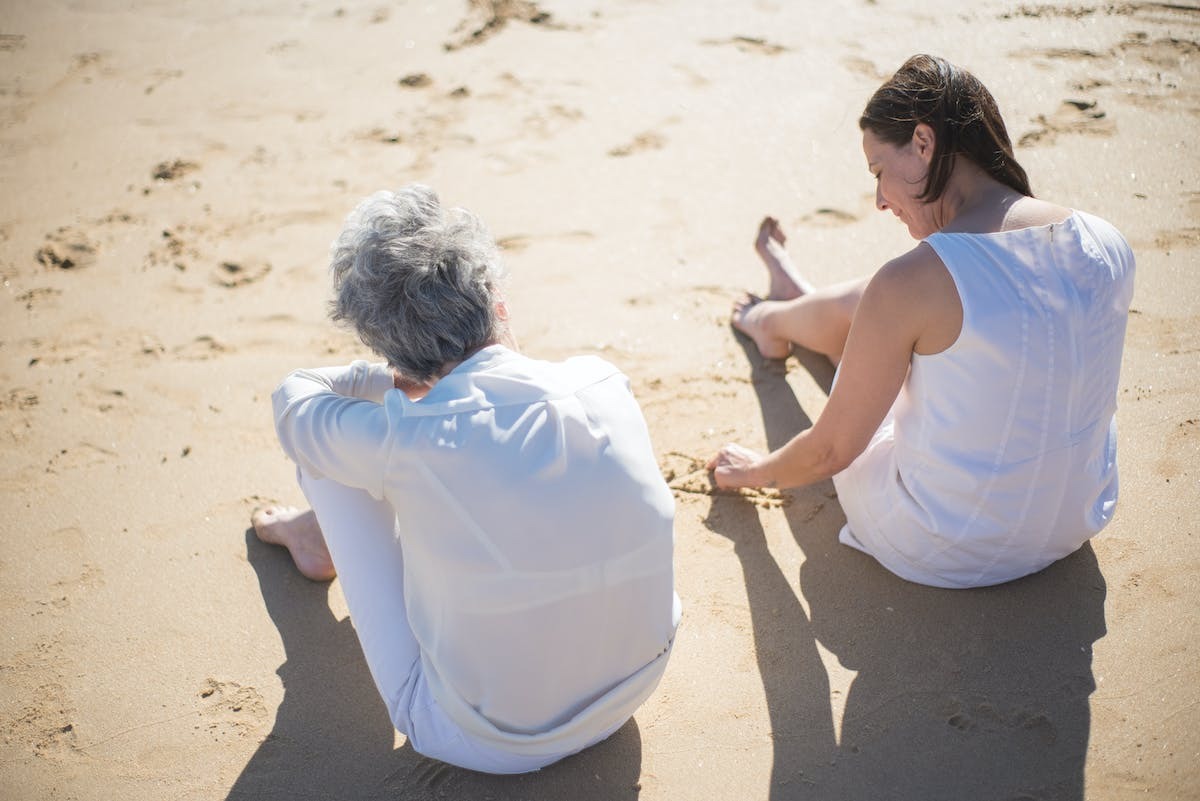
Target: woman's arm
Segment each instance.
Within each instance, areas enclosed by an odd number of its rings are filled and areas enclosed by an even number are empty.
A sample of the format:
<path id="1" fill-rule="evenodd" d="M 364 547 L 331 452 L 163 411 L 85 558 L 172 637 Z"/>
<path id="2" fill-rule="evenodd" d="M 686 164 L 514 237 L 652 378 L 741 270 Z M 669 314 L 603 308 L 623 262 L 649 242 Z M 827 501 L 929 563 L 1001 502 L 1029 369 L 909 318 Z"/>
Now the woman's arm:
<path id="1" fill-rule="evenodd" d="M 866 287 L 849 332 L 837 379 L 824 411 L 813 427 L 796 435 L 786 445 L 764 456 L 735 444 L 727 445 L 707 464 L 720 488 L 753 486 L 796 487 L 826 479 L 847 467 L 865 448 L 895 400 L 905 379 L 913 352 L 928 352 L 929 343 L 947 339 L 947 332 L 954 331 L 940 349 L 952 344 L 961 325 L 961 305 L 952 279 L 931 247 L 923 245 L 883 266 Z"/>

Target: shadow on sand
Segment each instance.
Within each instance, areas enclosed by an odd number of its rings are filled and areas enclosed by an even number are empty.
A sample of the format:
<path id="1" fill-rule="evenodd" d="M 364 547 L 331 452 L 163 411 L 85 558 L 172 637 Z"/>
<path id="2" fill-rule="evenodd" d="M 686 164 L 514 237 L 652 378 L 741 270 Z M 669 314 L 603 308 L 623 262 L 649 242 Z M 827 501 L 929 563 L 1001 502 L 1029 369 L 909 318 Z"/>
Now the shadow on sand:
<path id="1" fill-rule="evenodd" d="M 404 799 L 408 801 L 454 798 L 491 799 L 565 799 L 633 801 L 638 797 L 641 765 L 641 737 L 633 719 L 604 742 L 541 771 L 520 776 L 493 776 L 460 769 L 418 755 L 408 744 L 394 749 L 394 732 L 383 703 L 375 688 L 350 621 L 335 619 L 327 601 L 330 585 L 311 582 L 297 574 L 285 549 L 262 544 L 250 528 L 245 533 L 248 558 L 257 575 L 267 610 L 282 637 L 286 660 L 278 669 L 285 690 L 272 728 L 227 794 L 230 801 L 253 799 L 360 800 Z"/>
<path id="2" fill-rule="evenodd" d="M 777 801 L 805 798 L 854 799 L 1082 799 L 1090 721 L 1088 697 L 1095 687 L 1091 668 L 1092 644 L 1105 634 L 1103 606 L 1107 588 L 1090 545 L 1035 575 L 997 587 L 969 590 L 943 590 L 909 583 L 890 574 L 871 558 L 836 541 L 843 518 L 831 482 L 793 491 L 784 515 L 805 558 L 797 581 L 811 619 L 767 548 L 757 510 L 738 496 L 714 496 L 709 527 L 735 533 L 735 549 L 745 571 L 759 663 L 770 713 L 775 748 L 770 799 Z M 811 424 L 779 368 L 762 360 L 751 342 L 741 335 L 772 450 Z M 837 736 L 829 680 L 816 643 L 857 674 L 850 686 Z M 827 389 L 833 371 L 802 354 L 802 362 Z"/>

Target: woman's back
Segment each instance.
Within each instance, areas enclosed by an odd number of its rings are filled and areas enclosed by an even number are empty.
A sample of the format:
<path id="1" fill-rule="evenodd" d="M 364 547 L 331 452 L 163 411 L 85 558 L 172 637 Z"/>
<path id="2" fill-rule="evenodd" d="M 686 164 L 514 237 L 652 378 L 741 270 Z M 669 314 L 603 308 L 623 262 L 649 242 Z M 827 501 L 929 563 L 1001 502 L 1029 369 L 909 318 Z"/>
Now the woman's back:
<path id="1" fill-rule="evenodd" d="M 986 234 L 938 233 L 927 238 L 953 278 L 963 307 L 962 329 L 956 342 L 941 354 L 914 355 L 910 374 L 894 406 L 894 449 L 877 438 L 853 472 L 871 471 L 875 487 L 847 509 L 849 543 L 863 546 L 893 571 L 911 580 L 946 586 L 976 586 L 1002 582 L 1033 572 L 1075 550 L 1109 521 L 1118 494 L 1113 419 L 1127 312 L 1132 294 L 1134 264 L 1129 247 L 1111 225 L 1091 215 L 1074 212 L 1064 222 Z"/>

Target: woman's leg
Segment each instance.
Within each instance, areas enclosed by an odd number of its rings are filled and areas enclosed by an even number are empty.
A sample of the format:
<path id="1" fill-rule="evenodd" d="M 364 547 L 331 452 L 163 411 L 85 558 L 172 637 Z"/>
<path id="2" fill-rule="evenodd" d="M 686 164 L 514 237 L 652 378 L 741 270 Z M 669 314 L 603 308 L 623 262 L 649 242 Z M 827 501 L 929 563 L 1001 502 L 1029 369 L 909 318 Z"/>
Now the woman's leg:
<path id="1" fill-rule="evenodd" d="M 739 330 L 753 338 L 761 354 L 767 358 L 786 358 L 793 343 L 826 356 L 835 364 L 840 362 L 852 320 L 868 280 L 863 278 L 823 288 L 790 300 L 764 300 L 751 295 L 745 295 L 735 300 L 731 322 Z"/>
<path id="2" fill-rule="evenodd" d="M 253 521 L 261 540 L 287 546 L 303 573 L 302 554 L 316 550 L 313 537 L 325 543 L 331 564 L 335 567 L 365 659 L 394 724 L 403 734 L 410 734 L 409 710 L 420 650 L 408 622 L 404 596 L 403 554 L 395 532 L 395 514 L 390 504 L 374 499 L 367 492 L 324 479 L 316 479 L 298 469 L 299 484 L 313 510 L 304 513 L 293 508 L 270 507 L 256 512 Z"/>
<path id="3" fill-rule="evenodd" d="M 782 246 L 786 240 L 776 221 L 769 217 L 762 220 L 755 246 L 769 272 L 769 292 L 766 300 L 747 294 L 735 300 L 732 321 L 734 327 L 753 338 L 762 355 L 767 358 L 785 358 L 793 343 L 829 357 L 836 365 L 840 360 L 853 317 L 868 280 L 864 278 L 818 289 L 809 284 L 794 266 Z"/>

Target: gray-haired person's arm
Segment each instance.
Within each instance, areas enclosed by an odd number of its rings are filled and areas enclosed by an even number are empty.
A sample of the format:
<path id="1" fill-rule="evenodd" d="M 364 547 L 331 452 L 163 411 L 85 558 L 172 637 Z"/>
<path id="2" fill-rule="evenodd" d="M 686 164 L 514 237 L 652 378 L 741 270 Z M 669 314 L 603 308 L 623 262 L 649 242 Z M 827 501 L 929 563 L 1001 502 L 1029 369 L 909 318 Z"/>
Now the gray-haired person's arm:
<path id="1" fill-rule="evenodd" d="M 357 361 L 348 366 L 297 370 L 290 374 L 272 394 L 276 430 L 284 452 L 299 466 L 315 476 L 329 478 L 345 485 L 365 489 L 376 497 L 382 497 L 382 479 L 389 446 L 387 415 L 380 404 L 386 392 L 393 387 L 393 375 L 386 365 Z"/>

